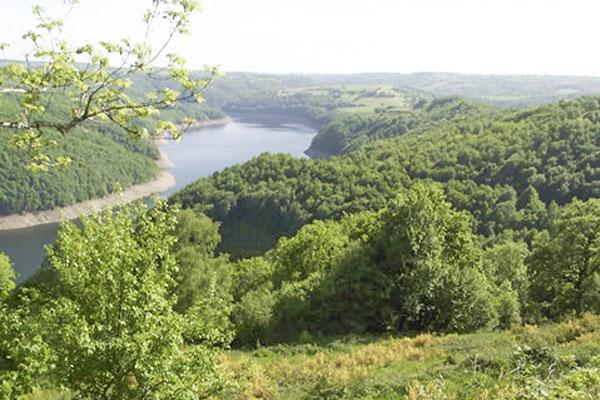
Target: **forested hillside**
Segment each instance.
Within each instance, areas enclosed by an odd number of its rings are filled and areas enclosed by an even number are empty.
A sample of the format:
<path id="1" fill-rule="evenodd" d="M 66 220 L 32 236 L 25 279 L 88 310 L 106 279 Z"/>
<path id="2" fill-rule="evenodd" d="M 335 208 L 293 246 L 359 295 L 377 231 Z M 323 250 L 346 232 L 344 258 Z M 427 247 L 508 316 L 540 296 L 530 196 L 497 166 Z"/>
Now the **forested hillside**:
<path id="1" fill-rule="evenodd" d="M 87 123 L 83 126 L 66 135 L 56 132 L 51 132 L 43 139 L 57 142 L 48 152 L 50 159 L 67 154 L 71 157 L 72 162 L 66 168 L 49 168 L 46 172 L 32 173 L 28 168 L 30 161 L 26 149 L 16 150 L 10 144 L 10 132 L 6 129 L 0 130 L 0 216 L 31 211 L 46 210 L 104 196 L 114 191 L 119 187 L 123 189 L 135 184 L 148 181 L 155 177 L 160 171 L 153 161 L 159 158 L 159 152 L 152 140 L 135 138 L 119 126 L 108 121 Z M 221 111 L 183 102 L 179 107 L 163 110 L 163 117 L 177 124 L 184 124 L 185 117 L 190 117 L 200 121 L 210 119 L 217 119 L 225 116 Z M 135 80 L 130 90 L 132 97 L 142 97 L 151 89 L 165 85 L 164 81 L 157 81 L 139 76 Z M 60 116 L 66 114 L 70 103 L 63 97 L 57 96 L 47 104 L 46 114 L 55 120 L 59 120 Z M 14 99 L 3 95 L 0 99 L 0 117 L 7 119 L 17 112 L 17 105 Z M 136 124 L 151 131 L 157 127 L 157 121 L 153 118 L 139 119 Z"/>
<path id="2" fill-rule="evenodd" d="M 463 98 L 457 97 L 447 97 L 431 100 L 421 96 L 419 100 L 413 99 L 412 106 L 403 112 L 388 108 L 378 109 L 378 113 L 344 113 L 322 128 L 312 142 L 306 154 L 325 158 L 334 155 L 341 155 L 357 149 L 366 144 L 376 140 L 421 133 L 451 123 L 486 120 L 493 120 L 503 115 L 503 111 L 485 103 L 473 103 Z"/>
<path id="3" fill-rule="evenodd" d="M 293 234 L 304 224 L 315 219 L 339 219 L 345 213 L 380 209 L 400 190 L 419 180 L 431 180 L 441 185 L 455 208 L 469 211 L 477 221 L 477 231 L 490 238 L 508 229 L 530 238 L 532 231 L 545 226 L 548 213 L 552 214 L 557 205 L 566 203 L 575 197 L 585 199 L 600 195 L 599 98 L 590 97 L 510 113 L 463 100 L 439 101 L 440 109 L 433 102 L 428 111 L 417 113 L 415 117 L 382 117 L 348 118 L 336 123 L 347 129 L 339 140 L 342 144 L 401 134 L 399 137 L 373 142 L 343 156 L 324 161 L 300 160 L 281 155 L 264 155 L 240 166 L 235 166 L 198 181 L 174 196 L 172 200 L 205 213 L 222 223 L 223 244 L 222 250 L 238 256 L 259 253 L 270 248 L 278 237 Z M 336 150 L 345 148 L 336 143 Z M 403 127 L 412 123 L 411 130 Z"/>
<path id="4" fill-rule="evenodd" d="M 158 168 L 150 157 L 145 155 L 156 156 L 156 148 L 132 143 L 126 134 L 117 132 L 106 126 L 105 132 L 111 132 L 114 138 L 123 141 L 125 146 L 118 144 L 108 135 L 103 134 L 101 130 L 95 131 L 77 131 L 63 138 L 57 138 L 58 146 L 56 151 L 68 151 L 73 153 L 72 162 L 68 167 L 35 174 L 26 168 L 28 161 L 25 155 L 7 147 L 8 135 L 0 133 L 0 208 L 0 214 L 12 214 L 29 211 L 45 210 L 68 205 L 85 200 L 101 197 L 110 193 L 117 189 L 117 183 L 122 188 L 152 179 L 158 172 Z M 133 148 L 141 152 L 133 152 L 126 147 Z"/>

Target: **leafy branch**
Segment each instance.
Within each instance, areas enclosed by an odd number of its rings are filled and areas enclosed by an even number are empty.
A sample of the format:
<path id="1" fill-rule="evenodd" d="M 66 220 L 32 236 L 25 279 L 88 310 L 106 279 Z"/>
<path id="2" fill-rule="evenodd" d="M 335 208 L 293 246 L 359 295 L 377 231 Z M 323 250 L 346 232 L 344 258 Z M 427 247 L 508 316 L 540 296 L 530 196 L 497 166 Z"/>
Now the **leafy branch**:
<path id="1" fill-rule="evenodd" d="M 49 18 L 40 6 L 33 7 L 33 12 L 37 17 L 38 25 L 22 36 L 31 43 L 31 52 L 24 55 L 25 63 L 10 63 L 0 68 L 0 96 L 10 96 L 12 101 L 16 102 L 18 111 L 10 115 L 0 115 L 0 128 L 11 130 L 10 143 L 14 148 L 26 151 L 31 161 L 30 170 L 46 170 L 51 167 L 68 165 L 70 161 L 69 155 L 51 156 L 47 150 L 57 144 L 48 133 L 57 132 L 63 135 L 88 121 L 97 120 L 111 121 L 123 128 L 133 136 L 141 138 L 169 133 L 177 140 L 183 132 L 172 123 L 160 120 L 160 110 L 177 107 L 178 103 L 185 101 L 202 102 L 201 93 L 219 72 L 216 67 L 205 67 L 203 77 L 194 79 L 186 68 L 184 57 L 171 53 L 165 54 L 168 45 L 176 36 L 189 34 L 190 16 L 201 9 L 198 0 L 151 0 L 151 6 L 144 14 L 145 33 L 142 43 L 125 39 L 115 42 L 102 41 L 95 45 L 88 44 L 74 48 L 60 37 L 65 20 Z M 132 95 L 130 89 L 133 81 L 139 76 L 145 76 L 161 81 L 159 88 L 140 98 Z M 166 25 L 167 34 L 156 50 L 148 43 L 150 35 L 155 26 Z M 151 132 L 138 123 L 142 118 L 158 118 L 157 128 Z M 47 111 L 57 99 L 68 104 L 68 108 L 59 113 Z M 163 55 L 168 61 L 166 68 L 156 68 L 153 64 Z M 79 0 L 67 0 L 72 7 Z M 8 45 L 0 43 L 0 51 Z M 85 63 L 78 62 L 83 58 L 87 59 Z"/>

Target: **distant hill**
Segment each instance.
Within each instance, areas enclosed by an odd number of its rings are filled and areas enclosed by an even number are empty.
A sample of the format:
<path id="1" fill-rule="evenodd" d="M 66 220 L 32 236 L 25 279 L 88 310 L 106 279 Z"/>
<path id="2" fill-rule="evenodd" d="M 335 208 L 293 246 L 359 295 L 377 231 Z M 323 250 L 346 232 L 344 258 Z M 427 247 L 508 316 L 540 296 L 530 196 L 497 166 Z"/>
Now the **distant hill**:
<path id="1" fill-rule="evenodd" d="M 600 77 L 521 75 L 480 75 L 434 72 L 425 72 L 408 74 L 392 73 L 334 74 L 262 74 L 231 72 L 218 80 L 206 91 L 206 98 L 209 105 L 220 108 L 238 96 L 258 92 L 321 85 L 384 85 L 417 90 L 434 97 L 453 95 L 464 96 L 474 101 L 483 101 L 504 107 L 521 107 L 547 104 L 561 100 L 583 96 L 600 94 Z"/>

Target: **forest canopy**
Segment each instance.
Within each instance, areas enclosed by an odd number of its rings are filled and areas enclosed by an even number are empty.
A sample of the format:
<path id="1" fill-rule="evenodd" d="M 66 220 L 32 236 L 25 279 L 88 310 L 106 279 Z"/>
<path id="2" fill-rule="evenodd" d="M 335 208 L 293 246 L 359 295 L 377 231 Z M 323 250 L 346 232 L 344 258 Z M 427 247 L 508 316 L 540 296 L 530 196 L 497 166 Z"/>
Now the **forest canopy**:
<path id="1" fill-rule="evenodd" d="M 320 161 L 295 159 L 289 156 L 265 154 L 242 165 L 232 167 L 196 182 L 173 196 L 172 201 L 203 212 L 222 223 L 222 250 L 237 256 L 257 254 L 270 248 L 280 236 L 290 236 L 306 223 L 316 219 L 339 219 L 346 213 L 382 209 L 397 192 L 417 181 L 436 181 L 443 189 L 450 203 L 459 210 L 467 210 L 475 219 L 478 233 L 492 239 L 506 230 L 517 232 L 522 237 L 530 239 L 533 232 L 548 227 L 548 219 L 558 205 L 567 203 L 576 197 L 583 200 L 600 195 L 600 151 L 599 126 L 600 98 L 588 97 L 525 110 L 505 111 L 455 98 L 438 100 L 414 117 L 396 116 L 350 117 L 335 121 L 315 138 L 313 146 L 318 145 L 333 132 L 344 132 L 338 139 L 342 143 L 357 143 L 358 148 L 342 156 Z"/>

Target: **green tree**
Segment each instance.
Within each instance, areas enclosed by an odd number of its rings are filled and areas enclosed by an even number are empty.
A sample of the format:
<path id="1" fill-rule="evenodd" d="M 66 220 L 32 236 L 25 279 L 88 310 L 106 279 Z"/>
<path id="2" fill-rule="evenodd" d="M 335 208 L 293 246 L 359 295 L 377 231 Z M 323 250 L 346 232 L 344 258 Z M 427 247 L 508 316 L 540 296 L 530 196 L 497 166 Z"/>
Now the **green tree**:
<path id="1" fill-rule="evenodd" d="M 504 282 L 508 282 L 513 290 L 517 292 L 520 302 L 526 302 L 529 288 L 529 279 L 527 269 L 525 262 L 530 253 L 527 244 L 523 242 L 516 242 L 511 240 L 507 240 L 486 249 L 484 255 L 485 270 L 488 272 L 490 279 L 496 286 L 500 286 Z"/>
<path id="2" fill-rule="evenodd" d="M 9 258 L 4 254 L 0 252 L 0 298 L 7 296 L 8 294 L 15 286 L 14 280 L 16 277 L 15 271 L 13 270 L 11 262 Z"/>
<path id="3" fill-rule="evenodd" d="M 51 156 L 47 149 L 56 145 L 51 133 L 59 132 L 64 135 L 76 127 L 92 120 L 108 120 L 120 126 L 136 137 L 147 137 L 151 132 L 136 122 L 143 118 L 158 115 L 162 109 L 176 106 L 179 101 L 193 99 L 200 101 L 200 92 L 217 72 L 215 68 L 207 68 L 207 78 L 193 78 L 185 68 L 185 60 L 174 53 L 164 54 L 168 43 L 178 35 L 188 33 L 190 15 L 200 9 L 199 1 L 195 0 L 153 0 L 143 16 L 146 32 L 143 41 L 139 42 L 123 39 L 114 43 L 103 41 L 96 45 L 88 44 L 75 48 L 61 38 L 61 30 L 65 21 L 48 17 L 40 6 L 35 6 L 32 11 L 38 16 L 38 25 L 23 36 L 31 42 L 31 52 L 25 55 L 25 63 L 9 63 L 0 69 L 0 97 L 8 96 L 17 105 L 15 112 L 0 115 L 0 127 L 11 131 L 10 143 L 15 147 L 26 150 L 31 157 L 31 169 L 46 169 L 50 166 L 69 164 L 70 158 L 66 155 Z M 133 81 L 139 74 L 160 79 L 168 78 L 175 83 L 141 96 L 132 96 L 129 89 Z M 160 121 L 154 134 L 169 132 L 176 138 L 182 133 L 172 122 Z M 150 43 L 154 31 L 163 29 L 167 31 L 165 40 L 155 50 Z M 169 59 L 166 73 L 155 69 L 153 65 L 161 55 Z M 61 113 L 46 113 L 59 98 L 68 105 Z M 65 0 L 73 7 L 78 0 Z M 0 50 L 8 45 L 0 43 Z M 123 60 L 112 66 L 114 60 Z"/>
<path id="4" fill-rule="evenodd" d="M 513 288 L 509 281 L 504 281 L 497 289 L 498 292 L 496 298 L 496 306 L 498 317 L 498 327 L 502 329 L 508 329 L 514 324 L 519 324 L 521 321 L 521 304 L 517 293 Z"/>
<path id="5" fill-rule="evenodd" d="M 231 304 L 231 291 L 233 270 L 226 255 L 215 256 L 215 251 L 220 239 L 218 231 L 219 225 L 203 214 L 197 214 L 191 210 L 182 210 L 177 215 L 178 222 L 176 232 L 177 241 L 174 247 L 174 254 L 179 267 L 176 277 L 177 286 L 176 291 L 178 299 L 175 309 L 179 312 L 185 312 L 200 300 L 205 301 L 213 295 L 226 302 Z"/>
<path id="6" fill-rule="evenodd" d="M 370 257 L 377 266 L 381 286 L 387 294 L 382 305 L 388 308 L 391 322 L 396 321 L 400 326 L 408 329 L 466 331 L 480 328 L 494 323 L 495 316 L 491 293 L 492 288 L 483 272 L 482 255 L 471 229 L 471 220 L 466 213 L 453 210 L 440 189 L 432 185 L 416 184 L 411 190 L 397 197 L 382 214 L 383 226 L 371 242 Z"/>
<path id="7" fill-rule="evenodd" d="M 600 312 L 600 302 L 587 300 L 597 299 L 598 286 L 600 271 L 600 199 L 590 199 L 584 202 L 575 198 L 573 202 L 564 207 L 551 223 L 550 229 L 537 235 L 532 245 L 532 253 L 527 262 L 529 267 L 531 284 L 531 296 L 547 317 L 553 318 L 572 313 L 580 314 L 585 311 Z"/>
<path id="8" fill-rule="evenodd" d="M 238 343 L 254 345 L 268 337 L 269 328 L 272 323 L 273 314 L 276 298 L 273 289 L 273 282 L 274 264 L 262 257 L 239 260 L 235 265 L 233 298 L 236 303 L 232 317 L 235 327 Z"/>
<path id="9" fill-rule="evenodd" d="M 43 287 L 22 288 L 6 316 L 9 323 L 2 326 L 1 354 L 11 363 L 2 377 L 4 394 L 32 391 L 30 381 L 39 382 L 41 378 L 49 378 L 53 384 L 67 389 L 77 398 L 112 399 L 195 399 L 208 396 L 222 386 L 222 377 L 215 361 L 215 343 L 227 341 L 221 330 L 214 328 L 224 318 L 214 301 L 197 302 L 187 315 L 174 312 L 177 265 L 171 251 L 175 242 L 176 210 L 159 201 L 151 210 L 145 210 L 142 206 L 126 207 L 118 211 L 107 211 L 81 220 L 81 229 L 71 223 L 62 224 L 56 243 L 47 249 L 47 260 L 55 280 Z M 198 344 L 186 349 L 184 340 L 191 332 Z"/>
<path id="10" fill-rule="evenodd" d="M 233 319 L 236 326 L 236 332 L 239 343 L 247 345 L 256 345 L 270 336 L 270 329 L 273 322 L 274 310 L 277 300 L 274 293 L 264 288 L 247 292 L 242 296 L 235 308 L 233 315 Z"/>

